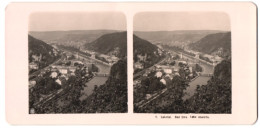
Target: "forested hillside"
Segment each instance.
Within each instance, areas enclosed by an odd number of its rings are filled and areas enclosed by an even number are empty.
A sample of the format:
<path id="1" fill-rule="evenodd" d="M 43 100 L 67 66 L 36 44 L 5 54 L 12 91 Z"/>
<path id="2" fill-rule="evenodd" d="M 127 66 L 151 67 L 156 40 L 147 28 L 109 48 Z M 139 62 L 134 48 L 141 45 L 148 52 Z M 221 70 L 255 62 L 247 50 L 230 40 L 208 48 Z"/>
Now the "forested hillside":
<path id="1" fill-rule="evenodd" d="M 230 56 L 231 54 L 231 32 L 226 32 L 228 33 L 222 33 L 210 34 L 196 42 L 189 45 L 190 48 L 196 51 L 197 51 L 208 54 L 212 54 L 221 50 L 222 52 L 223 53 L 219 56 L 225 57 L 223 56 Z"/>
<path id="2" fill-rule="evenodd" d="M 115 32 L 117 33 L 113 33 L 102 35 L 101 37 L 90 43 L 85 44 L 84 46 L 86 49 L 95 51 L 99 53 L 106 54 L 112 54 L 112 53 L 116 55 L 117 57 L 122 58 L 126 56 L 127 54 L 127 32 Z"/>

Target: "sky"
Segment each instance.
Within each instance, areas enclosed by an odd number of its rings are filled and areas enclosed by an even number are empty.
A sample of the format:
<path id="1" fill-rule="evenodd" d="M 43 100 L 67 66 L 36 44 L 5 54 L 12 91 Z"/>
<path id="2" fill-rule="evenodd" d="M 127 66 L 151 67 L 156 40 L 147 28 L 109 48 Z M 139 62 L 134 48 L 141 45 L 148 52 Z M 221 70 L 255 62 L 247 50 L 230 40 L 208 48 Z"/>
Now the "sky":
<path id="1" fill-rule="evenodd" d="M 36 13 L 32 13 L 29 18 L 29 23 L 28 28 L 29 26 L 29 31 L 56 31 L 63 30 L 61 31 L 72 30 L 97 30 L 101 29 L 118 30 L 126 30 L 126 21 L 125 16 L 123 13 L 117 12 L 38 12 Z"/>
<path id="2" fill-rule="evenodd" d="M 134 17 L 134 31 L 165 31 L 184 30 L 213 30 L 230 31 L 230 24 L 229 17 L 227 14 L 220 12 L 140 12 L 142 13 L 137 13 Z"/>

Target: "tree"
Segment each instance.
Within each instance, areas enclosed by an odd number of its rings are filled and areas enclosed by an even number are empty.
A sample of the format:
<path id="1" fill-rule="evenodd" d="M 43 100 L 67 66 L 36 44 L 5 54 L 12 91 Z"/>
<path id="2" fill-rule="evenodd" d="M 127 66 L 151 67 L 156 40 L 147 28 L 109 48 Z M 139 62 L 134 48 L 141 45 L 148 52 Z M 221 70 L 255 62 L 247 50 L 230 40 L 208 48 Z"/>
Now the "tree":
<path id="1" fill-rule="evenodd" d="M 169 64 L 172 66 L 176 65 L 175 64 L 175 61 L 173 61 Z"/>

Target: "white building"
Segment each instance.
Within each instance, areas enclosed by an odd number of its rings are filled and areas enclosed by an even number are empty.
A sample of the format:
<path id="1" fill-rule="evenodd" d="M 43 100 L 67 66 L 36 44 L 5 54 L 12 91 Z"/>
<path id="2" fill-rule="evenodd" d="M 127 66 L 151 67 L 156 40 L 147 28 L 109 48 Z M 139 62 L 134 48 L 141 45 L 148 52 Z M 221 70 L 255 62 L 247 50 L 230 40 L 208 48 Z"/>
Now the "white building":
<path id="1" fill-rule="evenodd" d="M 143 69 L 144 67 L 142 63 L 138 62 L 137 61 L 134 65 L 134 68 L 137 69 Z"/>
<path id="2" fill-rule="evenodd" d="M 162 77 L 162 72 L 156 72 L 155 76 L 158 77 L 156 78 Z"/>
<path id="3" fill-rule="evenodd" d="M 172 73 L 172 69 L 168 68 L 162 70 L 167 74 L 171 74 Z"/>
<path id="4" fill-rule="evenodd" d="M 36 81 L 34 80 L 30 81 L 29 82 L 29 88 L 34 87 L 36 85 Z"/>
<path id="5" fill-rule="evenodd" d="M 192 72 L 192 67 L 189 67 L 190 72 Z"/>
<path id="6" fill-rule="evenodd" d="M 29 64 L 29 69 L 39 69 L 39 68 L 38 64 L 32 62 L 32 63 Z"/>
<path id="7" fill-rule="evenodd" d="M 177 61 L 180 63 L 187 64 L 187 62 L 183 60 L 181 61 Z"/>
<path id="8" fill-rule="evenodd" d="M 57 72 L 52 72 L 50 76 L 50 77 L 55 78 L 59 75 L 58 74 Z"/>
<path id="9" fill-rule="evenodd" d="M 146 94 L 146 99 L 149 99 L 153 96 L 151 94 Z"/>
<path id="10" fill-rule="evenodd" d="M 166 80 L 165 79 L 161 79 L 160 82 L 165 85 L 166 85 Z"/>
<path id="11" fill-rule="evenodd" d="M 74 73 L 76 71 L 76 67 L 71 67 L 67 68 L 70 69 L 68 70 Z"/>
<path id="12" fill-rule="evenodd" d="M 60 85 L 62 85 L 62 83 L 60 79 L 56 79 L 58 80 L 54 81 Z"/>
<path id="13" fill-rule="evenodd" d="M 68 72 L 69 71 L 65 68 L 60 68 L 58 69 L 61 74 L 67 74 Z"/>

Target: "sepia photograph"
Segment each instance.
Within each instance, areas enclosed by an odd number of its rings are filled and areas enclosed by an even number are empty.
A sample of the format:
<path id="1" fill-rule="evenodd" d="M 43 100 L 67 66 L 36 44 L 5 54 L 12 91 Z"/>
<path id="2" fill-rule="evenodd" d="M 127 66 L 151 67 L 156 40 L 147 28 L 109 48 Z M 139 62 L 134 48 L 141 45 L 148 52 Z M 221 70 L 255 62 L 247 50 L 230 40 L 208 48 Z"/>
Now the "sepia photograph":
<path id="1" fill-rule="evenodd" d="M 25 3 L 14 3 L 7 4 L 5 11 L 4 43 L 5 55 L 5 80 L 4 93 L 6 123 L 10 125 L 126 125 L 223 125 L 255 124 L 258 118 L 257 85 L 257 6 L 251 2 L 85 2 Z"/>
<path id="2" fill-rule="evenodd" d="M 31 14 L 29 20 L 28 44 L 29 86 L 29 114 L 68 113 L 127 113 L 127 43 L 126 20 L 123 13 L 115 12 L 37 12 Z"/>
<path id="3" fill-rule="evenodd" d="M 231 31 L 229 17 L 227 14 L 220 12 L 140 12 L 134 16 L 134 33 L 133 37 L 134 63 L 134 113 L 207 113 L 211 114 L 218 113 L 232 114 L 232 101 L 231 96 L 232 84 L 231 80 L 232 76 L 231 71 Z"/>

